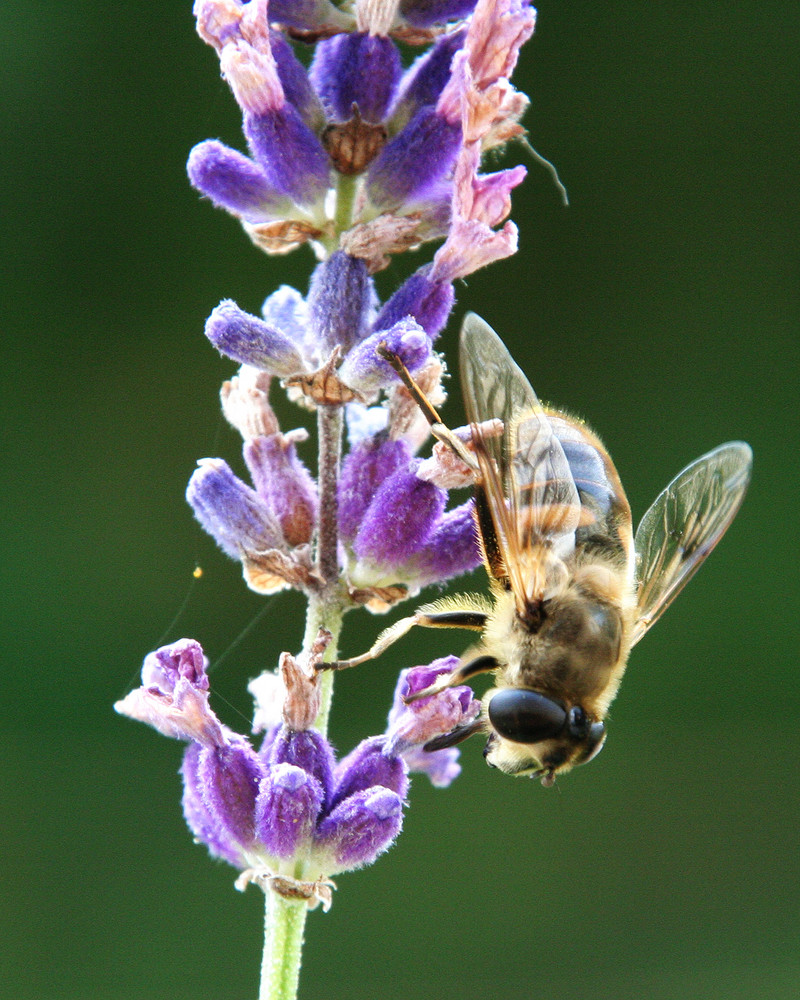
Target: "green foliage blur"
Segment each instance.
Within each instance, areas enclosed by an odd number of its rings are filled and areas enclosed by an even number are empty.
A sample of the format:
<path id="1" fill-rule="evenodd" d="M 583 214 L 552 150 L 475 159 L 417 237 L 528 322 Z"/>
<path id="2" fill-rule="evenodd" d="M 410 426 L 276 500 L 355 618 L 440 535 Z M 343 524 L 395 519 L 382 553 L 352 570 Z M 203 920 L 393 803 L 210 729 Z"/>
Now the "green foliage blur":
<path id="1" fill-rule="evenodd" d="M 532 144 L 556 165 L 571 199 L 565 209 L 548 174 L 529 159 L 529 178 L 513 199 L 521 252 L 460 285 L 457 317 L 442 340 L 454 371 L 457 321 L 466 309 L 478 310 L 504 337 L 541 397 L 587 417 L 613 454 L 637 518 L 673 474 L 694 457 L 727 439 L 745 438 L 755 450 L 754 483 L 737 522 L 702 571 L 632 657 L 601 757 L 549 789 L 489 772 L 475 743 L 463 747 L 464 774 L 449 792 L 415 781 L 405 831 L 394 849 L 369 870 L 341 877 L 332 911 L 310 915 L 301 991 L 303 1000 L 591 997 L 595 1000 L 795 1000 L 800 980 L 798 586 L 798 154 L 800 17 L 796 4 L 543 3 L 515 83 L 532 97 L 526 122 Z M 133 684 L 144 652 L 186 634 L 200 640 L 214 661 L 214 705 L 228 724 L 245 732 L 250 708 L 245 682 L 301 641 L 303 605 L 296 595 L 260 600 L 193 522 L 182 493 L 197 458 L 221 454 L 239 468 L 238 441 L 218 414 L 217 387 L 233 370 L 202 338 L 204 318 L 226 296 L 252 312 L 280 282 L 305 287 L 311 253 L 269 259 L 252 247 L 232 219 L 198 199 L 185 180 L 184 163 L 192 144 L 214 136 L 241 148 L 238 117 L 212 52 L 195 37 L 189 3 L 43 3 L 0 10 L 3 160 L 2 213 L 3 601 L 5 624 L 0 684 L 0 886 L 0 997 L 18 1000 L 254 997 L 261 946 L 261 893 L 234 893 L 233 872 L 193 845 L 180 816 L 179 746 L 114 715 L 110 705 Z M 397 669 L 463 648 L 459 634 L 424 633 L 338 681 L 331 736 L 342 751 L 383 728 Z M 363 613 L 347 620 L 342 653 L 361 652 L 385 622 Z M 384 295 L 418 262 L 410 258 L 378 277 Z M 302 421 L 287 404 L 280 411 L 286 429 Z M 455 386 L 446 416 L 461 422 Z M 519 147 L 497 165 L 527 160 Z M 485 586 L 480 572 L 459 588 Z"/>

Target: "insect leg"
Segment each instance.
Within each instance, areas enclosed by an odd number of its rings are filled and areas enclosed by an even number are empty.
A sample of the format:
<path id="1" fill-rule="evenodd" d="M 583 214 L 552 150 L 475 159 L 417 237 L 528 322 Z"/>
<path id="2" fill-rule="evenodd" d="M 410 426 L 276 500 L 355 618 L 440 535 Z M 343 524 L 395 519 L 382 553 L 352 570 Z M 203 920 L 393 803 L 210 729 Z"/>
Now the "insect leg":
<path id="1" fill-rule="evenodd" d="M 486 654 L 482 654 L 463 663 L 450 673 L 441 675 L 435 682 L 427 688 L 408 696 L 404 700 L 407 704 L 424 697 L 439 693 L 449 687 L 463 683 L 478 674 L 494 670 L 500 666 L 499 661 L 493 656 Z"/>
<path id="2" fill-rule="evenodd" d="M 318 669 L 331 669 L 338 670 L 354 667 L 377 657 L 415 626 L 435 628 L 461 628 L 482 631 L 485 625 L 488 614 L 479 610 L 428 612 L 421 609 L 413 615 L 400 620 L 382 632 L 373 645 L 367 652 L 351 659 L 335 661 L 328 663 L 320 663 Z"/>
<path id="3" fill-rule="evenodd" d="M 478 471 L 478 465 L 474 455 L 466 447 L 443 422 L 438 412 L 430 402 L 425 394 L 413 378 L 399 356 L 395 352 L 391 352 L 383 341 L 376 349 L 376 353 L 392 367 L 430 424 L 433 435 L 440 441 L 450 447 L 453 452 L 473 471 Z"/>

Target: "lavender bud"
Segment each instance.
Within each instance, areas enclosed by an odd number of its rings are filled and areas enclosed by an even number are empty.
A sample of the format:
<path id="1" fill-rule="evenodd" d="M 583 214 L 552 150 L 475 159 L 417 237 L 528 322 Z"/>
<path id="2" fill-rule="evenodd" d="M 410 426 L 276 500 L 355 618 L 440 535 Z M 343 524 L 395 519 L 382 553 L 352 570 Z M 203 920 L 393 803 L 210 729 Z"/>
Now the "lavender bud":
<path id="1" fill-rule="evenodd" d="M 315 132 L 324 125 L 324 113 L 304 66 L 296 57 L 291 46 L 280 33 L 273 31 L 270 34 L 270 45 L 285 98 L 298 112 L 307 126 Z M 274 0 L 269 5 L 270 19 L 274 18 Z"/>
<path id="2" fill-rule="evenodd" d="M 191 832 L 197 840 L 205 844 L 213 856 L 220 858 L 239 868 L 245 865 L 238 843 L 226 833 L 218 819 L 213 816 L 203 800 L 198 769 L 199 759 L 202 748 L 198 743 L 191 743 L 186 749 L 181 769 L 184 789 L 182 799 L 184 817 Z"/>
<path id="3" fill-rule="evenodd" d="M 222 459 L 203 459 L 187 485 L 186 497 L 199 522 L 229 556 L 239 559 L 244 552 L 257 552 L 279 547 L 282 543 L 282 533 L 270 510 L 258 494 L 236 477 L 228 465 Z"/>
<path id="4" fill-rule="evenodd" d="M 270 854 L 282 859 L 292 858 L 310 838 L 323 801 L 323 791 L 318 781 L 302 768 L 288 763 L 282 763 L 272 767 L 260 785 L 255 814 L 256 829 L 258 838 Z"/>
<path id="5" fill-rule="evenodd" d="M 284 726 L 278 732 L 270 747 L 267 762 L 268 771 L 279 765 L 290 764 L 301 769 L 317 782 L 321 790 L 323 807 L 327 807 L 333 788 L 334 757 L 332 749 L 326 739 L 315 730 L 293 731 Z"/>
<path id="6" fill-rule="evenodd" d="M 459 124 L 449 122 L 430 107 L 424 107 L 414 116 L 406 127 L 386 145 L 370 166 L 367 176 L 367 188 L 371 203 L 380 211 L 394 211 L 423 202 L 435 202 L 449 194 L 449 178 L 461 144 L 461 129 Z"/>
<path id="7" fill-rule="evenodd" d="M 343 801 L 319 824 L 315 838 L 316 852 L 327 858 L 323 865 L 325 871 L 330 874 L 372 863 L 378 855 L 388 848 L 401 829 L 403 801 L 396 793 L 382 786 L 376 786 L 356 793 Z"/>
<path id="8" fill-rule="evenodd" d="M 307 300 L 310 326 L 322 355 L 327 357 L 337 345 L 344 355 L 365 337 L 370 323 L 375 297 L 373 284 L 364 262 L 341 251 L 335 251 L 326 262 L 318 265 L 312 276 Z"/>
<path id="9" fill-rule="evenodd" d="M 434 530 L 421 548 L 414 553 L 411 563 L 421 586 L 449 579 L 475 569 L 481 562 L 481 554 L 474 516 L 474 506 L 472 500 L 444 514 L 437 523 Z"/>
<path id="10" fill-rule="evenodd" d="M 425 363 L 430 355 L 431 347 L 430 340 L 421 326 L 410 317 L 406 317 L 387 329 L 378 331 L 365 339 L 350 352 L 338 372 L 340 379 L 351 388 L 367 396 L 375 394 L 381 389 L 397 383 L 398 378 L 391 366 L 377 354 L 377 348 L 383 344 L 398 356 L 412 374 Z"/>
<path id="11" fill-rule="evenodd" d="M 197 782 L 202 798 L 212 819 L 218 822 L 222 831 L 244 846 L 250 846 L 255 838 L 255 804 L 259 783 L 264 775 L 264 770 L 256 753 L 243 737 L 232 735 L 227 745 L 219 747 L 204 747 L 197 757 Z"/>
<path id="12" fill-rule="evenodd" d="M 216 206 L 223 208 L 251 223 L 260 223 L 284 217 L 291 210 L 291 202 L 283 195 L 272 188 L 261 168 L 249 158 L 217 141 L 209 140 L 200 143 L 193 148 L 187 162 L 187 171 L 191 184 L 201 193 L 209 197 Z"/>
<path id="13" fill-rule="evenodd" d="M 335 789 L 331 808 L 335 808 L 340 802 L 354 794 L 374 786 L 382 786 L 390 789 L 405 800 L 408 784 L 405 764 L 398 756 L 387 751 L 387 741 L 385 736 L 376 736 L 364 740 L 339 763 L 335 772 Z"/>
<path id="14" fill-rule="evenodd" d="M 352 116 L 355 103 L 364 121 L 376 124 L 383 120 L 394 95 L 402 70 L 399 53 L 391 39 L 359 32 L 353 32 L 326 39 L 317 45 L 310 73 L 311 80 L 329 117 L 338 122 L 347 122 Z"/>
<path id="15" fill-rule="evenodd" d="M 253 438 L 245 443 L 243 453 L 256 491 L 268 506 L 280 526 L 284 539 L 288 545 L 295 546 L 308 543 L 311 539 L 316 521 L 317 509 L 317 497 L 316 484 L 305 466 L 298 457 L 293 442 L 280 434 Z"/>
<path id="16" fill-rule="evenodd" d="M 238 362 L 252 366 L 279 377 L 287 377 L 303 370 L 303 361 L 295 345 L 282 331 L 243 311 L 232 300 L 223 300 L 213 311 L 206 322 L 205 334 L 218 351 Z"/>
<path id="17" fill-rule="evenodd" d="M 380 311 L 374 325 L 376 330 L 387 329 L 406 316 L 412 317 L 425 331 L 433 339 L 438 335 L 445 325 L 453 306 L 455 297 L 452 285 L 446 281 L 435 281 L 430 277 L 431 265 L 426 265 L 410 276 L 388 300 Z"/>
<path id="18" fill-rule="evenodd" d="M 299 206 L 310 211 L 319 210 L 329 185 L 330 170 L 328 156 L 317 137 L 291 105 L 285 104 L 282 108 L 265 110 L 259 114 L 246 114 L 244 118 L 244 132 L 254 158 L 262 168 L 270 185 L 277 191 L 284 194 Z"/>
<path id="19" fill-rule="evenodd" d="M 411 469 L 397 471 L 382 484 L 366 512 L 353 543 L 353 549 L 358 559 L 390 571 L 392 567 L 400 567 L 409 562 L 409 556 L 422 547 L 429 538 L 444 510 L 447 495 L 432 484 L 419 480 Z"/>
<path id="20" fill-rule="evenodd" d="M 399 469 L 407 468 L 412 455 L 404 441 L 393 441 L 379 436 L 367 440 L 352 450 L 345 459 L 342 467 L 339 485 L 339 526 L 341 539 L 350 542 L 354 539 L 366 512 L 380 486 Z"/>

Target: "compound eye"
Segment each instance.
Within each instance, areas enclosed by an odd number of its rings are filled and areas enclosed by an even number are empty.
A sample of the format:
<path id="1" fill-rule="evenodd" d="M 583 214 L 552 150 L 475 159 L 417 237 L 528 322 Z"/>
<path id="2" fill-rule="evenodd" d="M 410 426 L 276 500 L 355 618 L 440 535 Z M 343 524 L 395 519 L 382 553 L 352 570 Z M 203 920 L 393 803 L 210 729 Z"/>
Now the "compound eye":
<path id="1" fill-rule="evenodd" d="M 570 709 L 567 722 L 568 730 L 571 736 L 577 740 L 583 740 L 589 731 L 590 725 L 589 719 L 586 713 L 581 706 L 575 706 Z"/>
<path id="2" fill-rule="evenodd" d="M 499 691 L 491 698 L 488 708 L 488 716 L 493 727 L 501 736 L 514 742 L 529 744 L 557 736 L 563 729 L 567 720 L 567 715 L 563 707 L 556 702 L 536 692 L 525 689 L 506 688 Z"/>

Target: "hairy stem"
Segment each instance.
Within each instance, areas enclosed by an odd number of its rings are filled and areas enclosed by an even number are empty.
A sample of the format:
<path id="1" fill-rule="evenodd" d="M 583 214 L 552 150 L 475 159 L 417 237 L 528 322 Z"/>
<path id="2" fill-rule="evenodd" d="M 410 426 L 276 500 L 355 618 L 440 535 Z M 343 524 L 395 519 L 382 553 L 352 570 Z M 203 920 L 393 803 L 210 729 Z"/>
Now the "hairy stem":
<path id="1" fill-rule="evenodd" d="M 320 502 L 317 547 L 317 564 L 319 573 L 324 581 L 324 590 L 329 594 L 339 577 L 338 556 L 338 483 L 343 423 L 342 406 L 320 406 L 318 410 L 319 458 L 318 478 Z"/>
<path id="2" fill-rule="evenodd" d="M 305 921 L 308 908 L 306 902 L 301 900 L 287 900 L 268 888 L 265 893 L 266 899 L 265 926 L 265 944 L 262 963 L 259 1000 L 294 1000 L 297 993 Z"/>

